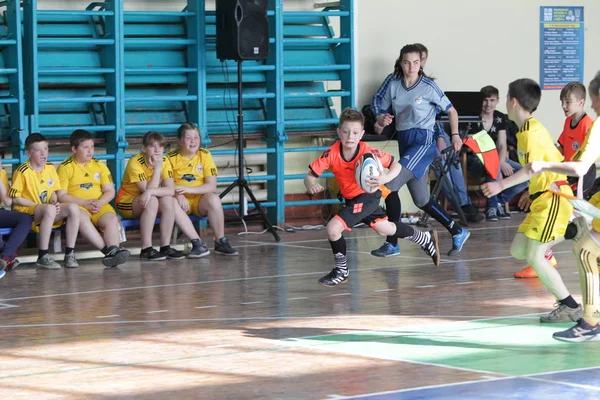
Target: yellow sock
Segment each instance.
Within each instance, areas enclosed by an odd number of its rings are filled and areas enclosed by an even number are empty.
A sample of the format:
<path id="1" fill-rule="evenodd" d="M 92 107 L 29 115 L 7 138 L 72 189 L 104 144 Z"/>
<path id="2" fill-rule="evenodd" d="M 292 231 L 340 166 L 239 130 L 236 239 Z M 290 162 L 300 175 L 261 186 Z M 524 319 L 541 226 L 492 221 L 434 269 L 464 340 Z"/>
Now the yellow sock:
<path id="1" fill-rule="evenodd" d="M 573 250 L 578 265 L 581 290 L 582 291 L 584 312 L 583 317 L 586 322 L 592 326 L 594 326 L 600 322 L 600 281 L 598 260 L 600 256 L 600 247 L 588 232 L 582 236 L 582 237 L 576 244 Z"/>

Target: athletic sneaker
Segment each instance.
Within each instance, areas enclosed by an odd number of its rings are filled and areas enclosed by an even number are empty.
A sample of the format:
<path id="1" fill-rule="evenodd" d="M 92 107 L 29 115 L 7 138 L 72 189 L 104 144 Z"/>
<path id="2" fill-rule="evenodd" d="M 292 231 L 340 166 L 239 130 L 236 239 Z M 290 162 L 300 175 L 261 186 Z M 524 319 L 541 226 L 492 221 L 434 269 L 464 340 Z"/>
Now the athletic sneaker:
<path id="1" fill-rule="evenodd" d="M 485 219 L 485 215 L 477 210 L 472 204 L 467 204 L 462 206 L 461 207 L 461 208 L 466 219 L 469 222 L 477 223 L 482 221 Z"/>
<path id="2" fill-rule="evenodd" d="M 399 244 L 395 245 L 395 246 L 390 243 L 386 241 L 380 248 L 371 251 L 371 255 L 379 257 L 386 257 L 395 256 L 400 254 L 400 249 Z"/>
<path id="3" fill-rule="evenodd" d="M 538 277 L 538 276 L 535 270 L 530 266 L 526 267 L 520 271 L 514 273 L 514 277 L 517 278 L 534 278 Z M 552 248 L 546 253 L 545 257 L 551 264 L 553 267 L 557 268 L 557 261 L 553 254 Z"/>
<path id="4" fill-rule="evenodd" d="M 488 208 L 485 213 L 487 222 L 488 221 L 498 221 L 497 208 Z"/>
<path id="5" fill-rule="evenodd" d="M 437 231 L 433 230 L 429 232 L 429 241 L 425 243 L 422 247 L 426 254 L 430 256 L 433 261 L 435 266 L 439 266 L 440 261 L 439 246 L 438 239 L 438 235 Z"/>
<path id="6" fill-rule="evenodd" d="M 66 268 L 78 268 L 79 266 L 78 260 L 76 258 L 74 252 L 70 252 L 72 253 L 65 254 L 64 260 L 64 264 Z"/>
<path id="7" fill-rule="evenodd" d="M 324 276 L 319 279 L 318 282 L 320 285 L 328 287 L 333 287 L 341 283 L 347 283 L 349 275 L 348 270 L 344 271 L 338 267 L 334 267 L 331 272 Z"/>
<path id="8" fill-rule="evenodd" d="M 141 251 L 140 255 L 140 259 L 150 261 L 159 261 L 166 260 L 166 256 L 155 249 L 153 248 L 148 248 L 150 249 L 145 249 Z"/>
<path id="9" fill-rule="evenodd" d="M 2 269 L 8 272 L 13 269 L 19 265 L 20 265 L 20 261 L 16 258 L 18 254 L 14 254 L 12 257 L 8 257 L 4 256 L 0 259 L 0 269 Z"/>
<path id="10" fill-rule="evenodd" d="M 185 255 L 180 251 L 176 250 L 169 246 L 168 248 L 163 251 L 159 252 L 162 254 L 168 259 L 175 260 L 180 260 L 185 259 Z"/>
<path id="11" fill-rule="evenodd" d="M 187 258 L 194 259 L 204 257 L 210 254 L 210 252 L 205 242 L 201 241 L 198 245 L 193 245 L 191 251 L 187 254 Z"/>
<path id="12" fill-rule="evenodd" d="M 49 254 L 44 254 L 44 255 L 38 258 L 36 262 L 36 267 L 42 269 L 47 269 L 52 270 L 61 268 L 60 264 L 59 264 L 51 258 Z"/>
<path id="13" fill-rule="evenodd" d="M 2 279 L 6 273 L 4 270 L 0 270 L 0 279 Z"/>
<path id="14" fill-rule="evenodd" d="M 469 239 L 470 235 L 470 231 L 464 228 L 461 228 L 461 233 L 457 234 L 452 237 L 453 245 L 451 250 L 449 250 L 447 254 L 450 256 L 454 255 L 461 251 L 466 241 Z"/>
<path id="15" fill-rule="evenodd" d="M 107 252 L 102 260 L 102 264 L 106 267 L 115 267 L 124 263 L 127 262 L 131 254 L 127 249 L 121 248 L 117 246 L 111 246 Z"/>
<path id="16" fill-rule="evenodd" d="M 222 237 L 214 242 L 214 246 L 215 253 L 221 254 L 223 255 L 234 256 L 239 254 L 239 252 L 231 247 L 231 246 L 227 238 L 228 237 Z"/>
<path id="17" fill-rule="evenodd" d="M 558 302 L 554 304 L 556 308 L 547 315 L 540 317 L 540 322 L 545 323 L 571 322 L 575 322 L 583 317 L 583 310 L 581 305 L 579 303 L 577 308 L 571 308 Z"/>
<path id="18" fill-rule="evenodd" d="M 564 331 L 557 332 L 553 334 L 553 338 L 558 340 L 572 342 L 600 341 L 600 324 L 598 324 L 594 327 L 591 326 L 582 318 L 578 320 L 576 325 Z"/>
<path id="19" fill-rule="evenodd" d="M 497 208 L 497 216 L 499 220 L 509 220 L 511 219 L 511 215 L 510 214 L 506 212 L 505 205 L 503 204 L 499 204 Z"/>

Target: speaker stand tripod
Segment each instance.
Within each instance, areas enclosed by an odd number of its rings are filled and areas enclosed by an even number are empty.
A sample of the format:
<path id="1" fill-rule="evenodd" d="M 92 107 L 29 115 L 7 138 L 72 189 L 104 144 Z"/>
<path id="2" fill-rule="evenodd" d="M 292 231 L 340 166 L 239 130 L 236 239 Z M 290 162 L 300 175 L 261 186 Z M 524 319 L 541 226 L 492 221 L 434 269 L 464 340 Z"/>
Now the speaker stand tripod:
<path id="1" fill-rule="evenodd" d="M 219 196 L 221 198 L 225 197 L 229 192 L 235 188 L 239 188 L 239 216 L 240 220 L 244 220 L 244 191 L 247 193 L 263 221 L 268 230 L 274 237 L 276 241 L 280 241 L 280 237 L 270 222 L 263 208 L 254 195 L 247 181 L 244 177 L 244 159 L 243 152 L 244 146 L 243 137 L 244 133 L 243 126 L 243 113 L 242 90 L 242 61 L 237 59 L 237 81 L 238 103 L 237 125 L 238 127 L 237 148 L 238 156 L 238 178 L 228 186 Z"/>

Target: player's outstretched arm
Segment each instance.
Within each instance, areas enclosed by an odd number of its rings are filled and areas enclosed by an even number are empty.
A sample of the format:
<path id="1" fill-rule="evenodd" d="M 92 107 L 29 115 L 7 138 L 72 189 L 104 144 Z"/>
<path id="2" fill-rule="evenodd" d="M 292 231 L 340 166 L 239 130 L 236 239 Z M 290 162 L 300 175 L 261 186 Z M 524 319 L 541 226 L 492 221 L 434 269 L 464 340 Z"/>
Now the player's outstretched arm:
<path id="1" fill-rule="evenodd" d="M 512 175 L 498 181 L 490 182 L 481 185 L 481 189 L 484 194 L 488 198 L 497 194 L 508 188 L 515 186 L 519 184 L 527 181 L 541 171 L 535 172 L 532 167 L 532 163 L 530 163 Z"/>

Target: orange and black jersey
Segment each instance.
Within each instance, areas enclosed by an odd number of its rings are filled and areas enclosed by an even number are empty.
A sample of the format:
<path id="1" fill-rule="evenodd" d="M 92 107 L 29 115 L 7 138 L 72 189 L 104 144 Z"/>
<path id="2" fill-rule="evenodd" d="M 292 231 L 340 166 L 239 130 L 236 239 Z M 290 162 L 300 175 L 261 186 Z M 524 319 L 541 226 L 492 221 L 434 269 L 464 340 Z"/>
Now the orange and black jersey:
<path id="1" fill-rule="evenodd" d="M 377 148 L 373 148 L 364 142 L 360 142 L 354 155 L 351 160 L 345 160 L 343 155 L 341 142 L 338 139 L 334 144 L 324 151 L 318 159 L 312 162 L 309 166 L 312 175 L 318 177 L 329 168 L 337 179 L 342 196 L 347 199 L 351 199 L 361 194 L 366 193 L 357 183 L 355 177 L 355 166 L 360 157 L 365 154 L 370 153 L 377 157 L 384 168 L 389 168 L 394 161 L 393 155 L 384 152 Z"/>

